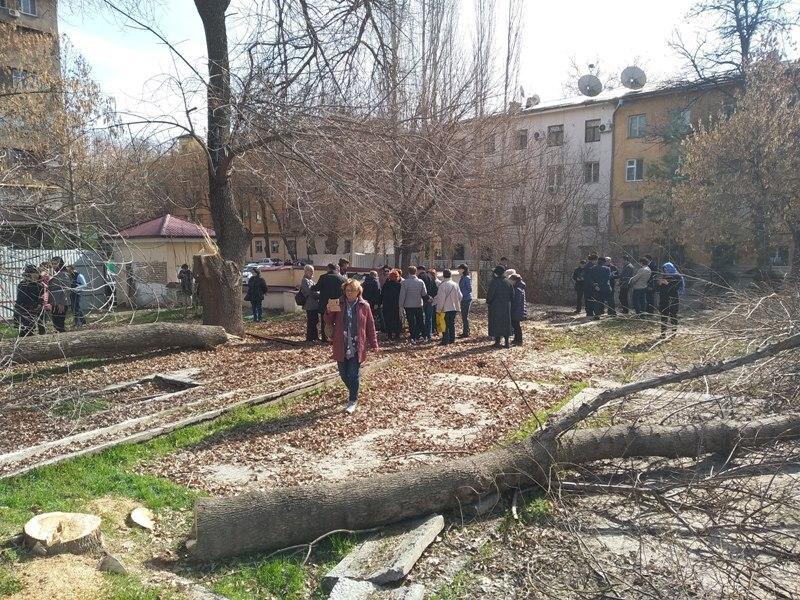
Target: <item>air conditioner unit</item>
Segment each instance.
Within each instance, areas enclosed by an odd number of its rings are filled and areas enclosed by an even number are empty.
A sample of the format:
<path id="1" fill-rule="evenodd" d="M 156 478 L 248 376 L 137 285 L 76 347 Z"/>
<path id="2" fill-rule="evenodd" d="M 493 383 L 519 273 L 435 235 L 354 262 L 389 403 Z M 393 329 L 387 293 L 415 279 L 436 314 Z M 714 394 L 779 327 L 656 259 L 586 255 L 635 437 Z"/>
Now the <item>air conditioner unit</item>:
<path id="1" fill-rule="evenodd" d="M 606 121 L 608 122 L 601 123 L 599 127 L 599 129 L 601 133 L 609 132 L 611 131 L 613 126 L 613 122 L 611 121 Z"/>
<path id="2" fill-rule="evenodd" d="M 9 16 L 14 18 L 18 18 L 22 15 L 21 14 L 19 10 L 9 8 L 8 11 Z"/>

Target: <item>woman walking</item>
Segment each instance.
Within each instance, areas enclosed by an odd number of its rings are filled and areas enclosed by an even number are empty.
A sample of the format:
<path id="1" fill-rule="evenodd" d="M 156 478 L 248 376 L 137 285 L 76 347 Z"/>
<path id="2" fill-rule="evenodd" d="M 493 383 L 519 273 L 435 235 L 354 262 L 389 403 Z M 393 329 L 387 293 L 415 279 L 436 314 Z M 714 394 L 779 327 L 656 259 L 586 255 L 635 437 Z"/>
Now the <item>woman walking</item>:
<path id="1" fill-rule="evenodd" d="M 470 273 L 468 266 L 463 263 L 458 266 L 460 277 L 458 284 L 462 297 L 460 305 L 460 309 L 462 322 L 462 332 L 459 337 L 465 338 L 470 335 L 470 330 L 469 313 L 473 299 L 472 294 L 472 285 Z"/>
<path id="2" fill-rule="evenodd" d="M 399 270 L 395 269 L 389 272 L 387 279 L 381 290 L 381 296 L 380 303 L 382 307 L 385 330 L 389 340 L 400 339 L 402 322 L 401 317 L 399 301 L 401 286 L 401 275 Z"/>
<path id="3" fill-rule="evenodd" d="M 335 320 L 333 343 L 333 355 L 338 365 L 340 376 L 349 391 L 346 413 L 352 414 L 356 408 L 360 381 L 360 366 L 366 358 L 367 349 L 379 350 L 374 321 L 369 303 L 362 298 L 362 284 L 355 280 L 348 280 L 342 285 L 343 293 L 340 299 L 340 317 Z"/>
<path id="4" fill-rule="evenodd" d="M 662 272 L 656 276 L 656 285 L 659 295 L 659 310 L 661 317 L 661 337 L 664 338 L 669 327 L 675 333 L 677 332 L 678 320 L 679 296 L 683 294 L 685 290 L 685 283 L 684 278 L 678 271 L 672 262 L 666 262 L 662 267 Z"/>
<path id="5" fill-rule="evenodd" d="M 487 293 L 488 317 L 488 334 L 495 340 L 494 347 L 499 349 L 501 337 L 505 339 L 505 347 L 509 348 L 509 339 L 512 330 L 511 319 L 511 305 L 513 294 L 513 287 L 511 281 L 504 276 L 506 269 L 501 265 L 497 265 L 493 271 L 493 277 L 489 284 Z"/>
<path id="6" fill-rule="evenodd" d="M 312 291 L 314 270 L 313 265 L 305 265 L 304 270 L 304 275 L 300 285 L 300 293 L 304 299 L 303 302 L 303 309 L 306 313 L 307 317 L 307 323 L 306 342 L 314 342 L 319 340 L 318 328 L 319 318 L 319 293 Z"/>
<path id="7" fill-rule="evenodd" d="M 446 345 L 454 343 L 455 339 L 455 318 L 460 306 L 462 295 L 458 285 L 451 278 L 453 273 L 448 269 L 443 269 L 443 281 L 438 285 L 438 290 L 435 299 L 436 313 L 444 313 L 445 323 L 445 328 L 440 345 Z"/>
<path id="8" fill-rule="evenodd" d="M 514 285 L 513 290 L 513 295 L 511 307 L 511 318 L 514 337 L 512 344 L 519 346 L 523 345 L 523 336 L 521 322 L 527 319 L 528 313 L 526 294 L 526 285 L 522 278 L 519 274 L 514 274 L 510 278 Z"/>

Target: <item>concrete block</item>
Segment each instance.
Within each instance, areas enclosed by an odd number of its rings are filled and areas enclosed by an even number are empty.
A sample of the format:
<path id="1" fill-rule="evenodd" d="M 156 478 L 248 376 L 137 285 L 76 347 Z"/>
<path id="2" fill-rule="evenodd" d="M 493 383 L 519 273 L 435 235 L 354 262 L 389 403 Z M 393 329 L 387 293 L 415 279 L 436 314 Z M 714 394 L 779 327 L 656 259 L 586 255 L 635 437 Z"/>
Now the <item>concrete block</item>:
<path id="1" fill-rule="evenodd" d="M 368 581 L 358 581 L 344 578 L 339 580 L 329 594 L 329 600 L 423 600 L 425 588 L 419 584 L 391 589 L 383 588 Z"/>

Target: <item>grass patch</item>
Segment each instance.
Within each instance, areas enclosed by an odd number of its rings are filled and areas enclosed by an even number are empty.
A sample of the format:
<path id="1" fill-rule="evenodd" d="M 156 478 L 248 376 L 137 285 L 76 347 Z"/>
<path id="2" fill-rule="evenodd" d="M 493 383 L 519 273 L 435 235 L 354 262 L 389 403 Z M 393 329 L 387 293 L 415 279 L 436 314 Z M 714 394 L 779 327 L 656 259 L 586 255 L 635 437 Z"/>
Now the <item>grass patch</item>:
<path id="1" fill-rule="evenodd" d="M 102 600 L 178 600 L 179 596 L 162 588 L 150 586 L 142 583 L 138 578 L 130 575 L 104 574 L 104 583 L 100 590 Z"/>
<path id="2" fill-rule="evenodd" d="M 21 591 L 23 586 L 6 567 L 0 566 L 0 597 L 10 596 Z"/>
<path id="3" fill-rule="evenodd" d="M 221 577 L 213 586 L 214 591 L 232 600 L 264 600 L 277 597 L 291 600 L 305 597 L 306 581 L 306 571 L 300 557 L 278 557 L 261 563 L 245 567 Z"/>
<path id="4" fill-rule="evenodd" d="M 534 415 L 526 420 L 519 429 L 510 434 L 506 441 L 506 444 L 520 442 L 539 430 L 540 426 L 544 424 L 551 415 L 559 410 L 570 401 L 579 393 L 589 385 L 586 381 L 572 383 L 567 393 L 559 400 L 550 407 L 535 412 Z"/>
<path id="5" fill-rule="evenodd" d="M 210 422 L 181 429 L 143 444 L 128 444 L 114 447 L 99 454 L 41 468 L 20 476 L 0 481 L 0 537 L 6 537 L 17 532 L 30 517 L 39 512 L 80 510 L 84 501 L 109 494 L 127 497 L 138 501 L 155 511 L 166 507 L 177 510 L 190 508 L 199 494 L 163 478 L 133 472 L 134 467 L 142 461 L 170 454 L 180 449 L 189 447 L 221 433 L 276 419 L 284 414 L 285 403 L 275 405 L 243 408 Z"/>
<path id="6" fill-rule="evenodd" d="M 86 399 L 76 398 L 68 398 L 56 404 L 51 411 L 54 415 L 75 418 L 92 414 L 108 408 L 110 404 L 101 398 L 90 398 Z"/>
<path id="7" fill-rule="evenodd" d="M 476 577 L 465 569 L 458 572 L 450 583 L 446 584 L 435 591 L 429 600 L 453 600 L 474 597 L 474 590 Z"/>

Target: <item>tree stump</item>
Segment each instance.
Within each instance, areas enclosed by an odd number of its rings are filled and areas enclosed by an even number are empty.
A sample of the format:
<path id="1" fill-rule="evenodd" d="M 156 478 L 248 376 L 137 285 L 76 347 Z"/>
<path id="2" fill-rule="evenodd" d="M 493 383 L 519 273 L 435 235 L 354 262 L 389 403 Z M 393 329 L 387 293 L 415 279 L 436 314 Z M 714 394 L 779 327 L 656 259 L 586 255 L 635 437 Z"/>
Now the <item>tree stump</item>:
<path id="1" fill-rule="evenodd" d="M 193 259 L 193 271 L 197 281 L 197 290 L 203 310 L 203 325 L 216 325 L 224 327 L 227 332 L 233 335 L 244 336 L 244 325 L 242 317 L 242 309 L 243 297 L 240 272 L 234 262 L 224 260 L 219 253 L 208 255 L 195 255 Z"/>
<path id="2" fill-rule="evenodd" d="M 29 520 L 24 527 L 24 538 L 27 545 L 32 548 L 38 543 L 45 551 L 48 556 L 62 553 L 83 554 L 99 549 L 102 545 L 100 529 L 102 519 L 95 515 L 76 513 L 52 512 L 38 515 Z"/>

